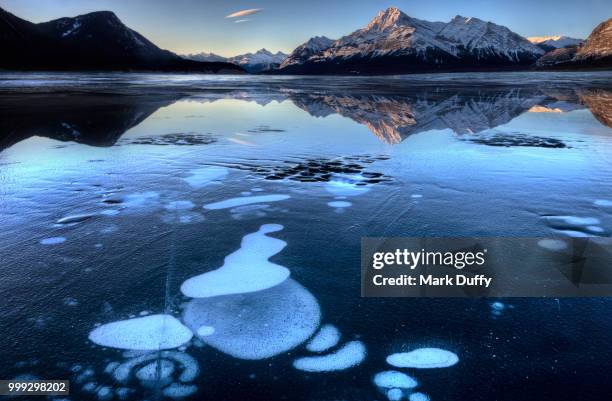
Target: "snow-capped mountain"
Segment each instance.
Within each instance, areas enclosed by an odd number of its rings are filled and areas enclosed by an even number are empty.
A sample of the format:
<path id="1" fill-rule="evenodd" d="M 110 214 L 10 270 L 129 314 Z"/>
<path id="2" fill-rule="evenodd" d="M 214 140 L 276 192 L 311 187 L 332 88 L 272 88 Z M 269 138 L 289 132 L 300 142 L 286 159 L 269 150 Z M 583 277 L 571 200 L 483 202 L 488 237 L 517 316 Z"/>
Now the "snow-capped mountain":
<path id="1" fill-rule="evenodd" d="M 112 11 L 102 11 L 89 13 L 70 18 L 63 18 L 36 24 L 22 19 L 0 8 L 0 68 L 31 70 L 160 70 L 170 71 L 227 72 L 245 72 L 241 69 L 228 63 L 203 63 L 183 59 L 171 52 L 158 47 L 139 33 L 126 26 Z"/>
<path id="2" fill-rule="evenodd" d="M 380 12 L 366 27 L 358 30 L 331 43 L 325 48 L 300 57 L 303 52 L 302 45 L 292 53 L 281 67 L 281 72 L 292 73 L 396 73 L 422 71 L 526 67 L 532 64 L 545 52 L 524 38 L 505 27 L 477 19 L 457 16 L 447 23 L 426 21 L 413 18 L 393 7 Z"/>
<path id="3" fill-rule="evenodd" d="M 227 61 L 240 66 L 249 72 L 256 73 L 264 71 L 277 69 L 287 57 L 287 54 L 281 52 L 273 53 L 264 48 L 252 53 L 248 53 L 228 58 Z"/>
<path id="4" fill-rule="evenodd" d="M 206 62 L 227 62 L 227 58 L 213 53 L 201 52 L 199 53 L 193 53 L 180 56 L 186 59 L 197 61 Z"/>
<path id="5" fill-rule="evenodd" d="M 334 41 L 324 36 L 316 36 L 299 46 L 284 60 L 280 66 L 281 69 L 296 64 L 301 64 L 306 61 L 312 56 L 317 53 L 330 47 Z"/>
<path id="6" fill-rule="evenodd" d="M 561 35 L 551 36 L 530 37 L 526 38 L 532 43 L 538 46 L 546 51 L 550 51 L 556 49 L 572 46 L 577 46 L 581 45 L 584 41 L 584 39 L 579 39 Z"/>
<path id="7" fill-rule="evenodd" d="M 182 57 L 187 59 L 199 61 L 220 61 L 232 63 L 239 66 L 252 73 L 255 73 L 277 69 L 288 56 L 280 51 L 273 53 L 264 48 L 252 53 L 248 53 L 231 57 L 225 57 L 211 53 L 204 52 L 200 53 L 184 55 Z"/>
<path id="8" fill-rule="evenodd" d="M 537 66 L 541 68 L 612 68 L 612 18 L 599 24 L 592 32 L 582 46 L 572 46 L 555 50 L 548 53 L 538 60 Z"/>

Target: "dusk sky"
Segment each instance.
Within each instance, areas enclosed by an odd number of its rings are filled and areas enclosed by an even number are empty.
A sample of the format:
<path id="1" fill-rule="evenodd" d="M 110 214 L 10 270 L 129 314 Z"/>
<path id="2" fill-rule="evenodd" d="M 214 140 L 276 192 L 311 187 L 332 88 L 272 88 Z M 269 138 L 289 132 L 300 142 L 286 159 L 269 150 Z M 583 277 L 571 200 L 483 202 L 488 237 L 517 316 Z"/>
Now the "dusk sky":
<path id="1" fill-rule="evenodd" d="M 141 33 L 159 46 L 181 54 L 204 51 L 229 56 L 265 48 L 269 50 L 289 52 L 312 36 L 323 35 L 336 39 L 366 25 L 377 12 L 390 6 L 396 6 L 410 16 L 433 21 L 447 21 L 457 14 L 476 17 L 503 25 L 524 36 L 564 35 L 585 38 L 597 24 L 612 16 L 612 0 L 429 0 L 425 1 L 397 0 L 392 2 L 379 0 L 310 0 L 306 1 L 274 0 L 244 1 L 216 0 L 0 0 L 0 6 L 22 18 L 36 22 L 101 10 L 113 10 L 125 24 Z M 233 18 L 225 18 L 230 14 L 249 9 L 260 9 L 253 13 L 244 13 Z"/>

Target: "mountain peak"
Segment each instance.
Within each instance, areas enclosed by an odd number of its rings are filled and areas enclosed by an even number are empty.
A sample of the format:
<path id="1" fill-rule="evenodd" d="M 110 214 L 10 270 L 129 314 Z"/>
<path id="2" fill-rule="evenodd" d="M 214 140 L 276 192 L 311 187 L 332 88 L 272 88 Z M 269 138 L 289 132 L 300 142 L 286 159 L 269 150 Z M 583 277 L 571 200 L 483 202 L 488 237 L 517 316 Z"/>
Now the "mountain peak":
<path id="1" fill-rule="evenodd" d="M 375 18 L 369 23 L 366 29 L 369 30 L 376 30 L 383 31 L 398 25 L 403 25 L 410 21 L 410 17 L 397 8 L 395 7 L 390 7 L 385 10 L 379 12 Z"/>

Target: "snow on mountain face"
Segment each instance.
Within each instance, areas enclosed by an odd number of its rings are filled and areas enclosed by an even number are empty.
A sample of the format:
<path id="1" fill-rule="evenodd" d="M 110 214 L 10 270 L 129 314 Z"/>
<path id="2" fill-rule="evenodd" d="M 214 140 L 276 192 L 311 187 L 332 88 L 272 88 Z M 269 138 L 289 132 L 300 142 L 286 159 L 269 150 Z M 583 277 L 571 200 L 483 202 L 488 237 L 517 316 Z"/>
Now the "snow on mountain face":
<path id="1" fill-rule="evenodd" d="M 578 39 L 566 36 L 559 35 L 557 36 L 529 37 L 527 38 L 532 44 L 548 46 L 554 48 L 562 48 L 570 46 L 576 46 L 580 45 L 585 41 L 582 39 Z"/>
<path id="2" fill-rule="evenodd" d="M 284 60 L 280 66 L 282 68 L 293 65 L 300 64 L 306 61 L 315 54 L 323 50 L 329 48 L 333 43 L 335 41 L 324 36 L 318 36 L 310 39 L 298 47 Z"/>
<path id="3" fill-rule="evenodd" d="M 285 59 L 288 56 L 280 51 L 275 54 L 271 52 L 264 48 L 265 49 L 261 49 L 254 53 L 248 53 L 241 55 L 235 56 L 228 59 L 228 61 L 242 66 L 269 65 L 277 64 L 281 64 Z"/>
<path id="4" fill-rule="evenodd" d="M 249 72 L 255 73 L 278 68 L 287 57 L 288 56 L 280 51 L 273 53 L 264 48 L 254 53 L 248 53 L 231 57 L 225 57 L 212 53 L 203 52 L 199 53 L 184 55 L 181 57 L 188 59 L 198 61 L 216 61 L 229 62 L 240 66 Z"/>
<path id="5" fill-rule="evenodd" d="M 330 68 L 340 71 L 343 67 L 331 67 L 345 63 L 348 69 L 358 71 L 372 69 L 377 60 L 387 57 L 401 58 L 404 68 L 425 68 L 432 66 L 437 69 L 444 66 L 481 65 L 527 65 L 532 63 L 545 52 L 508 28 L 474 18 L 456 17 L 448 23 L 425 21 L 410 17 L 394 7 L 380 12 L 367 26 L 341 38 L 319 51 L 313 51 L 307 47 L 309 42 L 297 48 L 280 67 L 284 68 L 289 67 L 294 71 L 301 65 L 320 67 L 326 65 Z M 394 66 L 380 61 L 376 68 L 381 71 Z"/>
<path id="6" fill-rule="evenodd" d="M 438 34 L 438 36 L 463 46 L 477 58 L 484 58 L 492 56 L 502 57 L 512 61 L 519 62 L 521 57 L 536 57 L 542 55 L 544 51 L 531 43 L 526 39 L 515 33 L 503 26 L 497 25 L 491 22 L 486 22 L 476 18 L 468 18 L 460 16 L 455 16 Z M 453 54 L 460 55 L 461 50 L 457 49 L 456 45 L 452 45 Z"/>

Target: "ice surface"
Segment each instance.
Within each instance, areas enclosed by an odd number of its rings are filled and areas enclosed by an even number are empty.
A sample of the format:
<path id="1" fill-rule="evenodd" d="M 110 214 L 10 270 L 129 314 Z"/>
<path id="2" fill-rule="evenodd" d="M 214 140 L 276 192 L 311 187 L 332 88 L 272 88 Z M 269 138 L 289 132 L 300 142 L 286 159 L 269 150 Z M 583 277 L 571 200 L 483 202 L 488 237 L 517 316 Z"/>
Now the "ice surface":
<path id="1" fill-rule="evenodd" d="M 214 327 L 214 333 L 199 337 L 203 342 L 220 351 L 240 359 L 256 360 L 271 357 L 287 351 L 306 341 L 317 329 L 320 319 L 320 308 L 314 296 L 302 286 L 293 280 L 289 279 L 281 284 L 259 292 L 199 299 L 189 302 L 185 308 L 183 319 L 186 325 L 195 331 L 204 326 Z"/>
<path id="2" fill-rule="evenodd" d="M 186 210 L 179 210 L 165 213 L 160 217 L 162 221 L 167 224 L 188 224 L 199 223 L 205 220 L 204 216 L 200 213 L 195 212 Z"/>
<path id="3" fill-rule="evenodd" d="M 552 239 L 543 239 L 538 241 L 538 246 L 553 251 L 559 251 L 567 248 L 567 246 L 566 242 L 562 240 Z"/>
<path id="4" fill-rule="evenodd" d="M 338 329 L 334 326 L 330 324 L 325 324 L 327 325 L 322 326 L 318 333 L 309 342 L 306 347 L 308 351 L 315 352 L 322 352 L 327 350 L 335 346 L 339 342 L 340 338 L 340 333 Z"/>
<path id="5" fill-rule="evenodd" d="M 397 371 L 385 371 L 376 374 L 374 378 L 374 382 L 376 386 L 386 388 L 395 388 L 408 389 L 416 387 L 418 383 L 415 379 L 401 372 Z"/>
<path id="6" fill-rule="evenodd" d="M 212 166 L 198 169 L 191 170 L 189 176 L 183 178 L 188 184 L 194 188 L 199 189 L 204 187 L 212 183 L 217 182 L 221 180 L 227 176 L 228 172 L 228 168 Z"/>
<path id="7" fill-rule="evenodd" d="M 276 194 L 269 195 L 249 196 L 233 198 L 218 202 L 205 205 L 204 206 L 205 209 L 213 210 L 217 210 L 231 208 L 239 206 L 248 205 L 258 203 L 274 202 L 289 199 L 290 195 Z"/>
<path id="8" fill-rule="evenodd" d="M 41 240 L 40 239 L 40 244 L 45 245 L 54 245 L 63 243 L 67 240 L 66 239 L 65 237 L 48 237 L 50 238 L 45 238 Z"/>
<path id="9" fill-rule="evenodd" d="M 392 354 L 387 357 L 387 363 L 395 367 L 412 368 L 439 368 L 454 366 L 459 360 L 458 356 L 453 352 L 437 348 L 420 348 L 409 352 Z"/>
<path id="10" fill-rule="evenodd" d="M 123 201 L 122 206 L 126 208 L 144 208 L 157 207 L 159 200 L 159 193 L 152 191 L 146 191 L 148 192 L 136 193 L 126 195 Z"/>
<path id="11" fill-rule="evenodd" d="M 282 230 L 284 226 L 276 224 L 266 224 L 261 226 L 257 232 L 249 234 L 243 237 L 240 249 L 227 256 L 224 261 L 224 265 L 218 269 L 188 279 L 181 286 L 181 291 L 186 297 L 201 298 L 222 295 L 246 293 L 263 290 L 278 285 L 287 279 L 290 274 L 289 270 L 282 266 L 269 262 L 269 258 L 278 253 L 286 246 L 286 242 L 266 235 L 266 234 Z"/>
<path id="12" fill-rule="evenodd" d="M 188 210 L 192 209 L 195 207 L 194 203 L 188 200 L 179 200 L 177 201 L 173 201 L 164 206 L 165 209 L 169 211 L 173 211 Z"/>
<path id="13" fill-rule="evenodd" d="M 349 207 L 353 204 L 351 202 L 345 201 L 333 201 L 331 202 L 327 202 L 328 206 L 336 208 L 344 208 Z"/>
<path id="14" fill-rule="evenodd" d="M 359 341 L 351 341 L 342 346 L 340 349 L 327 355 L 306 357 L 296 359 L 293 364 L 296 369 L 309 372 L 323 372 L 343 370 L 359 364 L 365 359 L 366 353 L 366 349 L 363 343 Z"/>
<path id="15" fill-rule="evenodd" d="M 102 325 L 93 330 L 89 335 L 89 339 L 98 345 L 115 348 L 134 350 L 156 350 L 174 348 L 178 347 L 187 342 L 192 338 L 192 332 L 174 317 L 169 315 L 158 314 L 114 322 Z"/>

